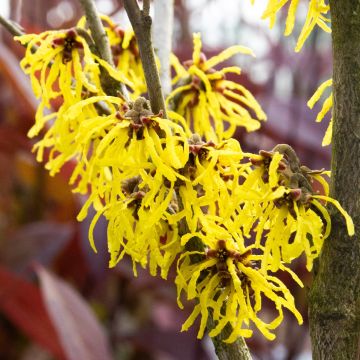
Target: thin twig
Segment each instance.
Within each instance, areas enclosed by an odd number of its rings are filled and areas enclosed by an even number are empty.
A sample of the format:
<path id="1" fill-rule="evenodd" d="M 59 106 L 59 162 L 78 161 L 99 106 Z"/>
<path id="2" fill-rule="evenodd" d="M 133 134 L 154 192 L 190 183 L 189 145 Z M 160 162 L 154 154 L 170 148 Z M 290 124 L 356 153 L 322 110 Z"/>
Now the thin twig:
<path id="1" fill-rule="evenodd" d="M 14 21 L 9 20 L 4 18 L 0 15 L 0 23 L 11 35 L 16 36 L 21 36 L 26 34 L 20 25 Z M 33 52 L 37 52 L 36 51 L 38 47 L 35 45 L 34 44 L 31 48 L 32 53 Z M 27 44 L 23 44 L 24 47 L 27 47 Z"/>
<path id="2" fill-rule="evenodd" d="M 77 34 L 85 40 L 89 46 L 92 52 L 99 56 L 101 54 L 99 54 L 95 43 L 92 37 L 86 30 L 82 28 L 76 27 L 75 29 Z"/>
<path id="3" fill-rule="evenodd" d="M 102 59 L 106 61 L 111 65 L 114 65 L 110 47 L 109 41 L 93 0 L 80 0 L 81 5 L 85 13 L 86 19 L 97 48 Z"/>
<path id="4" fill-rule="evenodd" d="M 100 57 L 107 62 L 112 66 L 114 66 L 111 50 L 108 38 L 105 31 L 95 5 L 94 0 L 79 0 L 82 7 L 85 13 L 86 19 Z M 119 82 L 114 79 L 103 69 L 102 84 L 106 93 L 110 95 L 115 95 L 115 96 L 119 93 L 128 101 L 129 99 L 128 92 L 124 84 Z"/>
<path id="5" fill-rule="evenodd" d="M 156 65 L 155 56 L 152 44 L 151 35 L 151 28 L 152 20 L 150 16 L 141 11 L 136 0 L 124 0 L 124 6 L 135 33 L 138 44 L 146 81 L 149 98 L 152 110 L 156 114 L 162 111 L 166 118 L 166 113 L 165 104 L 160 81 L 158 70 Z"/>
<path id="6" fill-rule="evenodd" d="M 0 15 L 0 23 L 8 32 L 14 36 L 19 36 L 24 35 L 24 33 L 21 28 L 21 26 L 14 22 L 6 19 Z"/>

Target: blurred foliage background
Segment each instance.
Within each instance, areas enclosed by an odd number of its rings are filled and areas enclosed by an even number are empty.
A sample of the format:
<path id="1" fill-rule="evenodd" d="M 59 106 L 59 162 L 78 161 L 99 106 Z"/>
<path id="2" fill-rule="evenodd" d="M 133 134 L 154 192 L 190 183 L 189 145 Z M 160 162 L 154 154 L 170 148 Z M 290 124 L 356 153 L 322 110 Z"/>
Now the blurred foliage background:
<path id="1" fill-rule="evenodd" d="M 202 360 L 215 358 L 211 340 L 196 341 L 196 328 L 180 334 L 181 325 L 191 309 L 177 309 L 173 275 L 166 281 L 151 277 L 144 271 L 133 279 L 130 263 L 123 261 L 113 271 L 107 268 L 106 231 L 105 223 L 97 225 L 96 232 L 99 254 L 92 253 L 87 238 L 87 222 L 77 223 L 75 217 L 84 199 L 72 193 L 67 183 L 69 168 L 51 178 L 41 164 L 37 164 L 31 151 L 32 143 L 25 135 L 32 124 L 37 103 L 31 91 L 28 80 L 17 65 L 24 51 L 4 30 L 0 29 L 0 291 L 0 359 L 42 360 L 53 359 L 100 360 L 117 359 Z M 257 0 L 254 7 L 246 0 L 215 0 L 175 0 L 174 50 L 181 60 L 190 59 L 192 49 L 192 31 L 202 31 L 206 53 L 210 56 L 231 45 L 240 44 L 252 47 L 257 55 L 257 59 L 233 58 L 243 70 L 241 80 L 255 95 L 268 115 L 268 121 L 259 132 L 249 134 L 239 130 L 236 134 L 245 150 L 257 152 L 260 148 L 268 150 L 278 143 L 287 143 L 294 147 L 303 162 L 311 168 L 329 168 L 330 148 L 321 148 L 321 140 L 327 123 L 315 124 L 314 120 L 319 109 L 309 110 L 305 104 L 320 83 L 331 76 L 331 53 L 330 36 L 315 30 L 299 55 L 293 51 L 302 23 L 293 37 L 283 38 L 284 19 L 280 19 L 271 31 L 260 18 L 267 1 Z M 78 0 L 2 0 L 0 7 L 1 14 L 22 25 L 26 32 L 40 32 L 48 29 L 72 27 L 82 15 Z M 300 289 L 289 279 L 284 279 L 295 295 L 298 306 L 305 318 L 305 325 L 299 327 L 289 315 L 278 331 L 276 340 L 270 343 L 257 333 L 248 342 L 255 359 L 311 359 L 306 314 L 306 289 Z M 128 26 L 121 0 L 98 0 L 97 4 L 100 11 L 113 17 L 115 21 Z M 302 261 L 297 261 L 295 269 L 308 285 L 311 278 Z M 267 316 L 272 317 L 270 308 Z"/>

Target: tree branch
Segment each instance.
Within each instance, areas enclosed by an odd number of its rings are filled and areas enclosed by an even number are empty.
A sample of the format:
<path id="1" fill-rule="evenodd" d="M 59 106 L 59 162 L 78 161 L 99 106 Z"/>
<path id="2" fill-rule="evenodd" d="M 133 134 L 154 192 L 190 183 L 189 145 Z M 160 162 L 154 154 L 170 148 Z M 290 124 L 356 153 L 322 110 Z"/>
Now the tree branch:
<path id="1" fill-rule="evenodd" d="M 19 36 L 24 35 L 24 33 L 21 28 L 18 24 L 12 21 L 6 19 L 0 15 L 0 23 L 8 32 L 14 36 Z"/>
<path id="2" fill-rule="evenodd" d="M 171 91 L 170 57 L 172 41 L 174 10 L 174 0 L 154 0 L 154 19 L 153 34 L 155 51 L 160 61 L 160 78 L 163 91 L 166 97 Z"/>
<path id="3" fill-rule="evenodd" d="M 109 41 L 94 2 L 94 0 L 79 0 L 82 7 L 85 13 L 87 23 L 91 32 L 92 38 L 94 39 L 95 45 L 101 58 L 107 62 L 112 66 L 114 66 L 114 64 L 110 47 Z M 126 101 L 129 101 L 129 97 L 128 92 L 124 84 L 121 83 L 112 78 L 104 69 L 102 73 L 102 85 L 104 89 L 107 94 L 116 96 L 119 93 L 124 97 Z"/>
<path id="4" fill-rule="evenodd" d="M 211 338 L 214 345 L 216 354 L 219 360 L 251 360 L 252 358 L 248 348 L 245 341 L 242 337 L 238 338 L 234 343 L 228 344 L 223 342 L 223 340 L 227 339 L 230 335 L 232 331 L 232 327 L 228 324 L 222 331 L 218 336 Z M 216 326 L 211 316 L 209 317 L 208 326 L 212 328 Z"/>
<path id="5" fill-rule="evenodd" d="M 152 44 L 151 35 L 151 28 L 152 20 L 150 16 L 141 11 L 136 0 L 124 0 L 124 6 L 135 33 L 138 44 L 146 81 L 150 103 L 153 113 L 158 114 L 161 110 L 166 118 L 166 110 L 158 70 L 156 65 L 155 56 Z"/>
<path id="6" fill-rule="evenodd" d="M 80 0 L 81 5 L 85 13 L 86 19 L 97 48 L 101 58 L 109 63 L 110 65 L 114 66 L 113 60 L 110 47 L 109 41 L 102 23 L 97 11 L 95 4 L 93 0 Z"/>

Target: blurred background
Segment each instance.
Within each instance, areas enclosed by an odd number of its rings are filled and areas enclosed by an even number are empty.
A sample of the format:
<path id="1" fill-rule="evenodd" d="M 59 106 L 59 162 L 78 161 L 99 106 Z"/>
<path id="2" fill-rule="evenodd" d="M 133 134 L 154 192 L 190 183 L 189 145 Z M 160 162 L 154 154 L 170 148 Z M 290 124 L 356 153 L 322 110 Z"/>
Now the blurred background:
<path id="1" fill-rule="evenodd" d="M 32 94 L 28 80 L 17 64 L 25 51 L 1 27 L 0 32 L 0 297 L 0 359 L 42 360 L 53 359 L 101 360 L 116 359 L 196 360 L 216 359 L 210 339 L 196 340 L 196 328 L 180 334 L 181 325 L 191 310 L 191 306 L 183 311 L 177 308 L 173 274 L 168 281 L 151 277 L 143 270 L 137 278 L 133 277 L 130 263 L 122 262 L 113 270 L 107 268 L 106 223 L 96 226 L 96 237 L 100 250 L 98 254 L 93 253 L 87 241 L 88 222 L 77 223 L 75 219 L 84 199 L 73 194 L 67 183 L 70 169 L 65 168 L 57 177 L 50 177 L 41 164 L 37 164 L 31 150 L 32 142 L 25 136 L 33 121 L 37 102 Z M 251 47 L 257 55 L 256 59 L 238 56 L 231 60 L 244 70 L 238 80 L 252 91 L 268 115 L 268 120 L 259 132 L 248 134 L 241 129 L 236 134 L 245 150 L 257 152 L 261 149 L 271 150 L 276 143 L 287 143 L 294 147 L 303 163 L 312 168 L 330 168 L 330 148 L 321 148 L 321 142 L 327 123 L 318 124 L 314 122 L 319 108 L 308 110 L 306 103 L 320 83 L 331 76 L 331 49 L 330 36 L 318 30 L 314 31 L 299 54 L 293 51 L 306 15 L 308 0 L 301 1 L 295 33 L 285 39 L 283 35 L 286 11 L 279 16 L 274 28 L 270 30 L 266 21 L 261 20 L 261 14 L 266 5 L 266 0 L 256 0 L 255 6 L 248 0 L 175 0 L 174 51 L 183 62 L 192 56 L 192 32 L 201 31 L 206 55 L 213 55 L 231 45 L 239 44 Z M 22 25 L 26 32 L 40 32 L 44 30 L 72 27 L 83 14 L 77 0 L 1 0 L 0 13 Z M 306 287 L 301 289 L 289 279 L 283 278 L 296 297 L 299 310 L 303 313 L 305 324 L 299 327 L 289 313 L 278 331 L 276 340 L 269 342 L 257 332 L 248 342 L 255 359 L 311 359 L 307 322 Z M 98 0 L 98 9 L 128 27 L 121 0 Z M 303 261 L 299 261 L 293 266 L 308 286 L 312 275 L 307 273 Z M 271 317 L 271 310 L 265 310 L 265 316 Z"/>

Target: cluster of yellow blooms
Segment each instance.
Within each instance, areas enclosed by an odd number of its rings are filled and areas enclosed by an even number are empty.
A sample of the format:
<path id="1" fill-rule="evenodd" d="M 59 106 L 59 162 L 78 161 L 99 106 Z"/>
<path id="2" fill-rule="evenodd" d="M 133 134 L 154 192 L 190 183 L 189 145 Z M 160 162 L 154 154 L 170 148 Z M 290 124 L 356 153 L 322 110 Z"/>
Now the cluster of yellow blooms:
<path id="1" fill-rule="evenodd" d="M 172 81 L 176 88 L 170 94 L 167 99 L 167 103 L 179 114 L 185 117 L 187 124 L 193 128 L 195 132 L 209 140 L 217 140 L 228 139 L 234 134 L 237 127 L 242 125 L 248 131 L 253 131 L 259 129 L 261 120 L 266 120 L 266 116 L 252 94 L 242 85 L 226 79 L 226 74 L 231 73 L 240 75 L 241 70 L 238 66 L 225 67 L 220 70 L 215 70 L 215 66 L 239 53 L 255 56 L 251 49 L 241 46 L 232 46 L 219 54 L 207 60 L 205 55 L 201 52 L 201 41 L 200 34 L 196 33 L 193 37 L 194 47 L 192 59 L 181 64 L 175 55 L 171 55 L 172 65 L 176 73 Z M 252 111 L 256 117 L 252 116 Z"/>
<path id="2" fill-rule="evenodd" d="M 274 338 L 273 330 L 282 322 L 284 309 L 290 310 L 301 324 L 302 318 L 295 306 L 294 299 L 285 285 L 276 275 L 276 271 L 287 271 L 301 287 L 303 282 L 287 267 L 293 260 L 305 253 L 309 271 L 331 230 L 331 220 L 324 203 L 331 202 L 344 215 L 350 236 L 354 233 L 353 221 L 336 200 L 329 198 L 325 171 L 313 171 L 301 165 L 294 152 L 288 145 L 279 145 L 270 152 L 261 151 L 259 155 L 244 153 L 236 140 L 229 138 L 239 125 L 254 131 L 266 117 L 259 105 L 249 91 L 239 84 L 225 79 L 226 73 L 240 73 L 239 67 L 229 67 L 216 71 L 213 67 L 237 53 L 253 54 L 250 49 L 235 45 L 207 61 L 201 50 L 200 36 L 195 33 L 193 59 L 184 66 L 173 56 L 175 89 L 166 101 L 175 111 L 168 110 L 168 119 L 152 112 L 148 100 L 137 96 L 145 91 L 142 70 L 133 33 L 120 30 L 110 19 L 102 17 L 112 47 L 116 68 L 112 68 L 97 56 L 76 29 L 21 36 L 17 39 L 28 46 L 21 66 L 30 77 L 33 89 L 40 102 L 34 125 L 28 136 L 44 135 L 34 146 L 39 161 L 46 159 L 46 167 L 55 175 L 67 161 L 76 162 L 70 181 L 75 192 L 89 195 L 77 218 L 82 221 L 92 205 L 96 212 L 89 229 L 89 241 L 96 252 L 94 229 L 100 217 L 107 219 L 107 235 L 110 258 L 109 266 L 114 268 L 124 256 L 131 257 L 135 276 L 138 265 L 149 269 L 149 273 L 167 278 L 170 267 L 177 261 L 176 283 L 178 294 L 178 303 L 181 308 L 184 294 L 188 300 L 197 299 L 193 311 L 182 327 L 186 331 L 200 315 L 201 319 L 198 337 L 202 338 L 210 316 L 215 324 L 208 335 L 217 336 L 228 324 L 233 328 L 227 342 L 233 342 L 240 336 L 251 337 L 254 324 L 269 340 Z M 128 88 L 134 101 L 126 102 L 122 97 L 108 96 L 101 87 L 101 68 L 116 80 L 123 82 Z M 278 315 L 269 323 L 262 319 L 261 314 L 264 297 L 272 303 Z M 318 195 L 313 189 L 314 180 L 322 185 L 324 195 Z M 90 35 L 82 19 L 77 26 Z M 54 102 L 62 99 L 57 111 L 53 110 Z"/>

